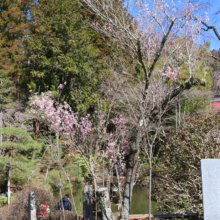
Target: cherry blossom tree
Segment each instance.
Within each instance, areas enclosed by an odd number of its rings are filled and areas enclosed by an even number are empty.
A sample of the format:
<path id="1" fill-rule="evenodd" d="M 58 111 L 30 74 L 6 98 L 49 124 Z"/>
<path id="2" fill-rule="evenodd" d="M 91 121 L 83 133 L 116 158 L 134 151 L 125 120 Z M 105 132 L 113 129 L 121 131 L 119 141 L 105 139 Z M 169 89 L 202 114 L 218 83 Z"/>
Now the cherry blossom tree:
<path id="1" fill-rule="evenodd" d="M 63 164 L 61 162 L 60 157 L 59 142 L 60 136 L 64 142 L 63 144 L 68 148 L 70 153 L 72 151 L 71 147 L 75 146 L 77 152 L 82 156 L 84 160 L 87 164 L 93 176 L 94 176 L 94 170 L 92 165 L 88 163 L 86 156 L 85 151 L 81 145 L 85 140 L 88 136 L 91 130 L 91 123 L 89 119 L 88 120 L 89 114 L 88 116 L 79 118 L 78 113 L 74 113 L 69 105 L 65 102 L 62 104 L 54 101 L 51 91 L 46 93 L 42 93 L 39 97 L 37 93 L 32 97 L 30 97 L 31 101 L 29 107 L 29 112 L 41 121 L 46 123 L 51 131 L 55 132 L 56 138 L 56 159 L 60 168 L 60 180 L 61 178 L 61 172 L 62 170 L 68 179 L 68 175 L 66 173 L 63 168 Z M 63 85 L 59 85 L 59 89 L 63 89 Z M 62 200 L 62 194 L 60 188 L 60 196 Z M 74 200 L 73 201 L 74 207 L 77 214 Z M 96 188 L 95 178 L 93 178 L 95 187 Z M 72 191 L 70 187 L 71 195 Z M 70 185 L 69 178 L 68 180 Z"/>
<path id="2" fill-rule="evenodd" d="M 61 132 L 66 134 L 68 137 L 68 135 L 72 135 L 75 139 L 73 140 L 77 141 L 80 139 L 85 139 L 91 130 L 91 123 L 88 118 L 88 116 L 79 119 L 78 114 L 79 113 L 74 113 L 69 105 L 65 102 L 62 104 L 58 103 L 54 103 L 53 99 L 50 97 L 52 96 L 50 92 L 48 93 L 41 93 L 41 96 L 37 96 L 37 94 L 33 95 L 35 96 L 30 99 L 33 99 L 30 104 L 31 110 L 30 108 L 30 113 L 37 115 L 45 122 L 49 125 L 49 128 L 57 133 Z"/>
<path id="3" fill-rule="evenodd" d="M 115 110 L 122 111 L 126 116 L 130 129 L 130 135 L 132 142 L 130 146 L 130 151 L 126 165 L 126 176 L 122 206 L 121 215 L 120 219 L 128 219 L 130 208 L 133 187 L 138 166 L 138 160 L 140 149 L 142 148 L 146 149 L 150 166 L 150 175 L 149 200 L 151 201 L 151 192 L 152 162 L 155 145 L 160 137 L 164 132 L 163 128 L 167 111 L 172 107 L 175 100 L 181 93 L 197 85 L 205 86 L 205 80 L 197 78 L 198 68 L 195 64 L 198 58 L 196 54 L 197 48 L 196 44 L 201 30 L 201 20 L 199 16 L 200 4 L 191 4 L 191 1 L 175 1 L 159 0 L 137 1 L 128 1 L 107 0 L 103 1 L 95 0 L 81 0 L 82 4 L 89 10 L 98 16 L 99 20 L 89 21 L 92 27 L 103 36 L 107 38 L 116 55 L 108 62 L 112 72 L 112 81 L 103 85 L 104 90 L 111 101 L 112 105 Z M 149 213 L 151 213 L 151 203 L 149 201 Z"/>
<path id="4" fill-rule="evenodd" d="M 63 142 L 69 149 L 70 156 L 74 156 L 75 151 L 81 155 L 92 175 L 95 191 L 95 197 L 98 190 L 96 179 L 95 168 L 94 170 L 95 162 L 91 158 L 91 152 L 88 151 L 89 145 L 97 138 L 90 134 L 96 132 L 100 138 L 101 137 L 100 145 L 105 144 L 103 155 L 107 160 L 107 169 L 111 176 L 114 170 L 117 174 L 119 193 L 120 193 L 121 182 L 123 182 L 123 177 L 125 173 L 125 158 L 129 153 L 130 148 L 129 143 L 126 139 L 126 129 L 125 125 L 126 121 L 122 116 L 112 118 L 109 120 L 105 113 L 99 114 L 96 112 L 98 119 L 98 125 L 93 127 L 93 132 L 92 129 L 92 124 L 88 116 L 79 118 L 78 113 L 74 113 L 69 105 L 65 102 L 61 104 L 54 101 L 51 92 L 39 94 L 35 94 L 31 99 L 29 107 L 29 112 L 37 118 L 48 125 L 50 130 L 54 131 L 56 133 L 57 145 L 57 151 L 59 155 L 58 139 L 61 135 Z M 115 126 L 115 132 L 108 132 L 107 128 L 109 124 Z M 62 170 L 62 165 L 58 156 L 57 160 Z"/>

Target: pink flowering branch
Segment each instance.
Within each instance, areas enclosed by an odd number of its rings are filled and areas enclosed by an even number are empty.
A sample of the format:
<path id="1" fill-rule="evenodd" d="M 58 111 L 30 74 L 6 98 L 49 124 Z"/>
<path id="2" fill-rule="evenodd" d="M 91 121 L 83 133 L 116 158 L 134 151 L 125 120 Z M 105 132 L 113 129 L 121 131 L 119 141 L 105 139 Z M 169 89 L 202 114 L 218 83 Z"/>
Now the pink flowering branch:
<path id="1" fill-rule="evenodd" d="M 43 93 L 39 96 L 35 94 L 31 99 L 32 100 L 29 107 L 29 112 L 37 116 L 37 117 L 41 117 L 41 120 L 45 122 L 49 127 L 49 128 L 57 133 L 61 133 L 72 137 L 76 140 L 76 133 L 79 133 L 80 137 L 81 140 L 85 140 L 91 131 L 91 128 L 92 124 L 88 117 L 90 116 L 88 115 L 85 117 L 80 118 L 78 117 L 78 113 L 74 113 L 69 105 L 65 102 L 62 104 L 57 103 L 52 100 L 51 94 L 50 92 L 48 93 Z"/>

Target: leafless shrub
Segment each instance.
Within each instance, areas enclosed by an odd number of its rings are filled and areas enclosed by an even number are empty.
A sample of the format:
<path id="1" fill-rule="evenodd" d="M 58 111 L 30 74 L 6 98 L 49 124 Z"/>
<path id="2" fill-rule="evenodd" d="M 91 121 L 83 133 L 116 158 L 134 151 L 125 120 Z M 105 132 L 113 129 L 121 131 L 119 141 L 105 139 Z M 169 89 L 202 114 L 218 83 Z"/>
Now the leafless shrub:
<path id="1" fill-rule="evenodd" d="M 35 192 L 36 200 L 36 207 L 38 207 L 40 203 L 46 203 L 50 206 L 51 213 L 54 212 L 56 204 L 57 201 L 55 199 L 52 194 L 48 191 L 47 190 L 35 187 L 28 187 L 17 193 L 16 196 L 10 205 L 1 208 L 0 211 L 0 220 L 27 220 L 28 216 L 28 200 L 30 191 L 34 191 Z"/>

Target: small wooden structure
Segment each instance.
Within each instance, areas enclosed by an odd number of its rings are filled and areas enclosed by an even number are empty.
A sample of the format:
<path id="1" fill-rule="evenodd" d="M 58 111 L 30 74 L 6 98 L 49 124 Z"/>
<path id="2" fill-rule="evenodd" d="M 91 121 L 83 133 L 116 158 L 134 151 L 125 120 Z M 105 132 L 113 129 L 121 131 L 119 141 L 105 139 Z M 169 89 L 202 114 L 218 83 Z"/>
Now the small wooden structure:
<path id="1" fill-rule="evenodd" d="M 198 215 L 197 213 L 193 213 L 189 212 L 190 213 L 176 214 L 151 214 L 151 219 L 167 219 L 180 218 L 180 219 L 184 218 L 193 220 L 197 220 L 198 219 Z M 141 215 L 142 214 L 138 214 L 136 215 L 129 215 L 129 220 L 145 220 L 149 218 L 149 214 L 145 214 Z"/>
<path id="2" fill-rule="evenodd" d="M 24 188 L 20 185 L 16 185 L 13 183 L 11 183 L 10 186 L 10 190 L 16 192 L 14 191 L 21 190 Z"/>
<path id="3" fill-rule="evenodd" d="M 220 110 L 220 97 L 215 97 L 217 98 L 213 98 L 211 102 L 211 106 L 219 110 Z"/>

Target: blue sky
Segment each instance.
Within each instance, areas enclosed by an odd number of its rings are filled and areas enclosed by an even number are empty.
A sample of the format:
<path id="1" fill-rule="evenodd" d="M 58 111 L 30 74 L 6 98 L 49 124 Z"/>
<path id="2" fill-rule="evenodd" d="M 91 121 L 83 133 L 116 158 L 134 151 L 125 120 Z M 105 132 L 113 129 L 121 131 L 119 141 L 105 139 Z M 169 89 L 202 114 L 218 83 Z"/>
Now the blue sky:
<path id="1" fill-rule="evenodd" d="M 215 26 L 220 34 L 220 12 L 217 16 L 216 13 L 219 9 L 220 11 L 220 0 L 194 0 L 197 2 L 204 3 L 204 7 L 208 8 L 208 14 L 209 20 L 208 25 Z M 210 48 L 211 50 L 220 48 L 220 42 L 215 35 L 212 30 L 207 31 L 209 32 L 205 32 L 205 31 L 202 33 L 205 38 L 203 37 L 200 38 L 199 43 L 199 44 L 203 44 L 205 41 L 210 40 L 211 44 L 210 43 Z M 128 9 L 135 18 L 136 15 L 136 9 L 133 9 L 133 5 L 129 8 Z M 180 0 L 173 0 L 174 2 L 178 2 Z M 125 7 L 127 6 L 125 0 Z M 205 22 L 205 18 L 201 20 L 204 20 Z"/>
<path id="2" fill-rule="evenodd" d="M 209 0 L 209 3 L 208 8 L 209 6 L 208 15 L 210 20 L 209 20 L 208 24 L 211 25 L 215 26 L 220 34 L 220 14 L 216 15 L 215 13 L 219 10 L 218 9 L 220 10 L 220 0 Z M 208 37 L 205 39 L 210 39 L 211 43 L 210 47 L 211 51 L 213 49 L 219 49 L 220 47 L 220 42 L 211 30 L 208 32 L 204 34 Z"/>

